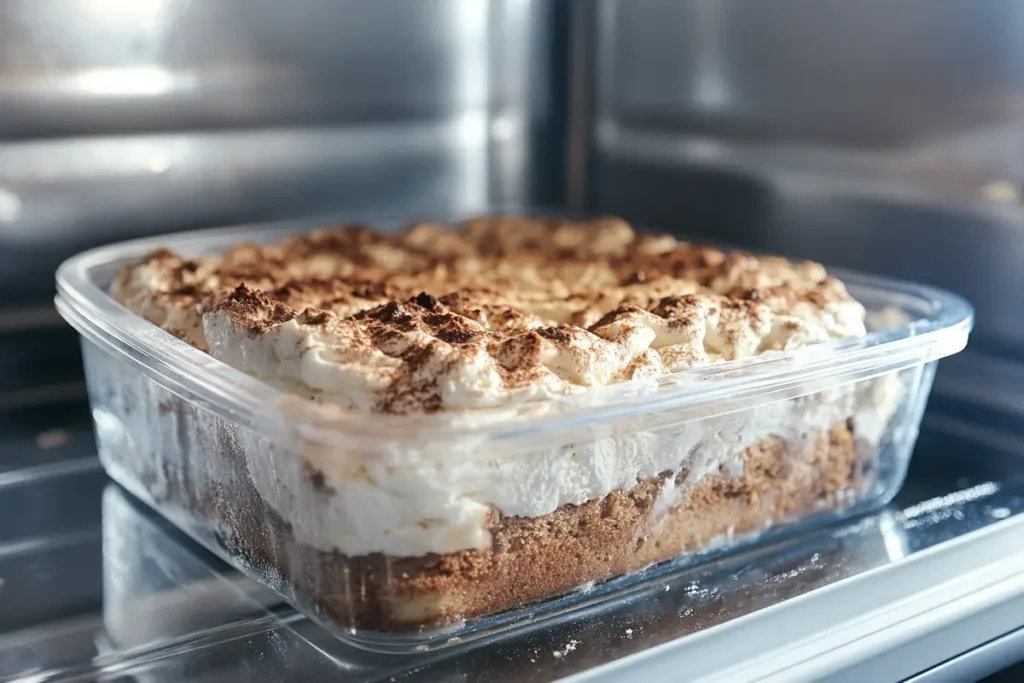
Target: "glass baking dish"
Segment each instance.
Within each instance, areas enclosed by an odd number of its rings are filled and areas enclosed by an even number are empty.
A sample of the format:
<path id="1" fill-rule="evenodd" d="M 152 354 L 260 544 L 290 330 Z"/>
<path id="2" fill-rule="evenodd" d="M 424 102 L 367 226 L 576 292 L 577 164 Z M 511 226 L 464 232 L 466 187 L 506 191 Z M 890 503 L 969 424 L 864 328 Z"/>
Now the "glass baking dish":
<path id="1" fill-rule="evenodd" d="M 318 226 L 310 223 L 275 223 L 143 239 L 91 250 L 66 261 L 57 272 L 57 309 L 80 333 L 100 456 L 110 476 L 218 555 L 277 592 L 336 635 L 368 649 L 396 652 L 437 648 L 569 612 L 630 591 L 675 570 L 752 542 L 874 509 L 888 503 L 903 483 L 938 360 L 964 348 L 972 323 L 972 307 L 955 295 L 927 287 L 835 271 L 868 311 L 869 335 L 697 369 L 646 382 L 628 383 L 513 408 L 436 415 L 370 416 L 323 406 L 264 384 L 186 344 L 120 306 L 107 292 L 118 268 L 164 246 L 189 257 L 219 252 L 241 241 L 268 242 Z M 429 541 L 484 520 L 484 542 L 460 550 L 433 552 Z M 345 552 L 340 539 L 371 539 L 389 547 L 422 548 L 408 553 L 383 551 Z M 533 514 L 506 513 L 525 492 L 548 503 Z"/>

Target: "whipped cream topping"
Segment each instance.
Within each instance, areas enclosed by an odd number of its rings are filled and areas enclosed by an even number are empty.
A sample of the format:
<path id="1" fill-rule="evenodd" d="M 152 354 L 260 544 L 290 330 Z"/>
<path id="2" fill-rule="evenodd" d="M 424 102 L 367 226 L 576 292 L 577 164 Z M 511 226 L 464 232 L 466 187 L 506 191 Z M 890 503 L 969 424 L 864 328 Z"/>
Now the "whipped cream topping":
<path id="1" fill-rule="evenodd" d="M 327 229 L 271 245 L 243 245 L 217 256 L 188 260 L 163 249 L 119 274 L 112 292 L 125 306 L 223 361 L 259 379 L 314 400 L 353 409 L 397 413 L 486 408 L 573 393 L 587 388 L 661 376 L 690 368 L 864 334 L 864 310 L 821 265 L 722 251 L 637 233 L 622 220 L 567 221 L 494 218 L 468 221 L 455 232 L 433 224 L 415 224 L 399 234 L 387 235 L 356 227 Z"/>

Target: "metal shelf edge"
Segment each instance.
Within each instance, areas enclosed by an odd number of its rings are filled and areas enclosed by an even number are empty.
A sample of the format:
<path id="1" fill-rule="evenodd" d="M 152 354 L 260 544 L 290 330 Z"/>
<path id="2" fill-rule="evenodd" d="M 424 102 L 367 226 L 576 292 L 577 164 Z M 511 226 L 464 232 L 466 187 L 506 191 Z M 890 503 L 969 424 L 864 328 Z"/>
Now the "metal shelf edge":
<path id="1" fill-rule="evenodd" d="M 970 618 L 1009 602 L 1024 601 L 1024 552 L 1008 553 L 1009 548 L 1024 548 L 1024 515 L 1002 522 L 893 565 L 868 572 L 724 624 L 689 638 L 683 638 L 561 680 L 567 683 L 617 681 L 627 674 L 649 680 L 672 679 L 684 668 L 688 680 L 716 681 L 727 680 L 817 680 L 842 673 L 955 623 L 973 624 L 966 632 L 962 651 L 967 651 L 1024 625 L 1024 609 L 1016 610 L 979 628 Z M 938 648 L 927 655 L 935 661 L 906 662 L 913 670 L 907 673 L 873 671 L 870 680 L 899 680 L 942 663 L 954 653 Z M 740 660 L 723 669 L 722 652 Z M 864 680 L 863 669 L 856 674 Z"/>

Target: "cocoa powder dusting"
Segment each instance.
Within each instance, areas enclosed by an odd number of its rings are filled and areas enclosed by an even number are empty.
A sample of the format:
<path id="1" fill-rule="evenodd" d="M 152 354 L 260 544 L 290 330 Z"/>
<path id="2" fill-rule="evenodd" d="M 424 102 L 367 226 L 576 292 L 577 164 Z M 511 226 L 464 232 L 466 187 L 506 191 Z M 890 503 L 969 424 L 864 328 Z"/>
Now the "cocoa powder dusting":
<path id="1" fill-rule="evenodd" d="M 452 232 L 430 223 L 413 224 L 405 232 L 383 233 L 363 225 L 332 226 L 273 244 L 241 244 L 220 255 L 187 260 L 167 249 L 155 250 L 137 264 L 120 271 L 113 292 L 126 305 L 137 300 L 138 293 L 196 315 L 194 328 L 202 330 L 202 315 L 225 310 L 233 323 L 255 338 L 295 318 L 302 326 L 323 329 L 325 342 L 376 351 L 401 361 L 376 409 L 388 412 L 443 409 L 437 379 L 460 363 L 491 362 L 506 392 L 551 377 L 543 354 L 554 345 L 582 368 L 591 363 L 617 363 L 612 375 L 625 378 L 643 371 L 644 358 L 612 350 L 612 334 L 635 329 L 636 321 L 663 318 L 662 329 L 697 328 L 708 318 L 725 326 L 716 337 L 734 343 L 739 329 L 762 324 L 772 312 L 786 313 L 798 305 L 819 309 L 851 300 L 842 285 L 814 263 L 795 264 L 740 252 L 730 253 L 637 232 L 621 219 L 605 218 L 583 221 L 495 216 L 466 221 Z M 793 330 L 798 323 L 788 320 L 781 329 Z"/>

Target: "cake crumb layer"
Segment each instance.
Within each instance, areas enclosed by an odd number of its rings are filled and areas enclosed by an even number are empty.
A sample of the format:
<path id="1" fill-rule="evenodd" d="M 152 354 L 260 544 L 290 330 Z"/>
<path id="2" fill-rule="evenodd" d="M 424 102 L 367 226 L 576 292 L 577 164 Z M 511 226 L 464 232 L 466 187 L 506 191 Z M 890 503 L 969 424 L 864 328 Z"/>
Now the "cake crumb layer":
<path id="1" fill-rule="evenodd" d="M 266 574 L 277 575 L 301 604 L 337 628 L 388 632 L 430 629 L 515 608 L 569 592 L 589 582 L 613 578 L 684 554 L 733 545 L 738 540 L 784 523 L 843 508 L 873 483 L 874 450 L 856 445 L 851 424 L 843 421 L 799 444 L 771 436 L 742 451 L 743 473 L 710 475 L 675 499 L 670 492 L 675 479 L 669 473 L 646 481 L 628 491 L 618 491 L 580 505 L 566 505 L 550 514 L 532 518 L 495 516 L 492 530 L 493 542 L 491 548 L 401 559 L 381 554 L 352 557 L 320 550 L 295 541 L 289 525 L 268 510 L 256 515 L 237 509 L 245 501 L 229 497 L 219 502 L 230 507 L 232 522 L 225 527 L 224 540 L 229 550 Z"/>

